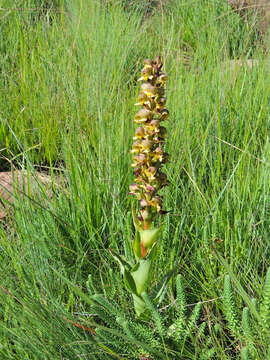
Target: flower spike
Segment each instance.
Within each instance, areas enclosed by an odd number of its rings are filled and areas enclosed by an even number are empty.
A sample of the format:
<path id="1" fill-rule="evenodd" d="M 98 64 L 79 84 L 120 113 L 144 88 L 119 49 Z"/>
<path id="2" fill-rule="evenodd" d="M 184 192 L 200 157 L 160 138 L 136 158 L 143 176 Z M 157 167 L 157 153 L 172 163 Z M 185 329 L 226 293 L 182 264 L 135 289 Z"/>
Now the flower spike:
<path id="1" fill-rule="evenodd" d="M 135 133 L 133 146 L 131 152 L 133 154 L 133 161 L 131 166 L 134 168 L 135 184 L 130 185 L 130 194 L 135 195 L 139 202 L 140 207 L 138 217 L 141 222 L 141 229 L 148 230 L 153 222 L 156 215 L 166 213 L 162 207 L 162 198 L 158 193 L 159 190 L 168 184 L 167 176 L 161 170 L 163 165 L 168 161 L 169 155 L 163 150 L 166 133 L 166 128 L 159 124 L 168 118 L 169 112 L 165 107 L 166 103 L 165 90 L 168 77 L 162 70 L 163 65 L 159 56 L 157 56 L 154 61 L 147 59 L 142 62 L 144 66 L 141 72 L 141 77 L 137 80 L 142 82 L 136 105 L 143 106 L 136 114 L 133 121 L 139 125 Z"/>

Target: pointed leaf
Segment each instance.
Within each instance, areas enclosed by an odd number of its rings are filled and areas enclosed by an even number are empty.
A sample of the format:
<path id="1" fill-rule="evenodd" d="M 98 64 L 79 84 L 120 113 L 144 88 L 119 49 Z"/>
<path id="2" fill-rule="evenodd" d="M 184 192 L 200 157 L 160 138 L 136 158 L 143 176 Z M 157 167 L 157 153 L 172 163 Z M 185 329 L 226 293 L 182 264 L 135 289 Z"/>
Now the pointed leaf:
<path id="1" fill-rule="evenodd" d="M 160 228 L 152 228 L 154 229 L 140 230 L 140 238 L 142 243 L 146 249 L 150 248 L 156 241 L 160 231 Z"/>
<path id="2" fill-rule="evenodd" d="M 134 253 L 137 260 L 141 258 L 142 258 L 140 242 L 140 236 L 138 231 L 136 229 L 136 231 L 133 247 Z"/>
<path id="3" fill-rule="evenodd" d="M 140 222 L 139 221 L 137 217 L 136 213 L 134 209 L 134 207 L 132 207 L 132 213 L 133 223 L 136 230 L 137 231 L 141 230 Z"/>
<path id="4" fill-rule="evenodd" d="M 147 257 L 147 259 L 151 260 L 152 263 L 157 255 L 157 243 L 155 243 L 151 249 Z"/>
<path id="5" fill-rule="evenodd" d="M 120 267 L 120 269 L 123 276 L 124 274 L 125 269 L 130 270 L 131 270 L 132 265 L 122 256 L 116 253 L 112 250 L 110 250 L 110 252 L 113 258 L 119 263 Z"/>
<path id="6" fill-rule="evenodd" d="M 168 285 L 169 282 L 171 278 L 175 273 L 176 272 L 176 268 L 169 271 L 165 274 L 162 279 L 157 286 L 155 291 L 154 300 L 155 301 L 159 304 L 162 300 L 166 292 Z"/>
<path id="7" fill-rule="evenodd" d="M 140 317 L 145 311 L 146 310 L 146 306 L 144 301 L 141 297 L 134 294 L 133 293 L 133 298 L 135 311 L 137 316 Z"/>
<path id="8" fill-rule="evenodd" d="M 120 261 L 122 262 L 124 266 L 132 266 L 128 260 L 127 261 L 126 257 L 115 252 L 114 250 L 110 249 L 109 250 L 109 251 L 111 254 L 115 259 L 115 260 Z"/>
<path id="9" fill-rule="evenodd" d="M 151 265 L 151 260 L 149 260 L 141 259 L 135 266 L 132 270 L 131 273 L 132 276 L 136 285 L 137 293 L 140 296 L 142 292 L 146 291 L 149 280 L 149 276 Z"/>
<path id="10" fill-rule="evenodd" d="M 134 279 L 129 271 L 125 270 L 124 273 L 124 281 L 127 289 L 133 294 L 137 295 L 137 290 L 136 285 Z"/>

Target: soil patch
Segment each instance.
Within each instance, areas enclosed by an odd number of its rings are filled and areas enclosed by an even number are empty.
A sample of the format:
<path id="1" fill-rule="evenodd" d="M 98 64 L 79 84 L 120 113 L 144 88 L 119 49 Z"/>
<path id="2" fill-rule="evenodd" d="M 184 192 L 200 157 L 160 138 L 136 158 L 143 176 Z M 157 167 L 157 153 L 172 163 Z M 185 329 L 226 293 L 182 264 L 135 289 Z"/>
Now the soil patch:
<path id="1" fill-rule="evenodd" d="M 50 175 L 44 173 L 38 172 L 33 173 L 35 174 L 28 174 L 24 171 L 19 171 L 18 170 L 11 172 L 0 172 L 0 220 L 6 217 L 14 202 L 16 198 L 25 199 L 30 198 L 36 195 L 41 192 L 41 187 L 43 187 L 49 197 L 52 195 L 52 186 L 53 182 Z"/>

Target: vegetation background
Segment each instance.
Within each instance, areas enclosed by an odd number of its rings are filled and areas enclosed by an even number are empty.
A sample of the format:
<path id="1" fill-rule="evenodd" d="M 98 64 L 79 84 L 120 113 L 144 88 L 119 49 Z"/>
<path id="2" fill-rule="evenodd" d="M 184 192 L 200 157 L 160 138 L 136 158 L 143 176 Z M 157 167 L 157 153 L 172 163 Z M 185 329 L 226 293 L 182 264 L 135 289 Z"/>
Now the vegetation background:
<path id="1" fill-rule="evenodd" d="M 92 328 L 105 329 L 107 323 L 97 316 L 98 309 L 80 293 L 100 293 L 109 301 L 115 302 L 120 312 L 130 319 L 134 318 L 132 301 L 123 284 L 119 270 L 108 250 L 131 255 L 129 240 L 133 237 L 131 199 L 127 194 L 132 178 L 129 151 L 134 130 L 132 119 L 136 111 L 134 105 L 138 91 L 137 79 L 144 59 L 161 55 L 169 76 L 167 95 L 170 119 L 166 126 L 168 130 L 167 150 L 172 158 L 166 168 L 171 185 L 164 191 L 165 207 L 171 211 L 164 219 L 163 230 L 154 271 L 155 286 L 169 269 L 182 276 L 188 311 L 201 302 L 202 310 L 191 335 L 178 346 L 162 341 L 156 359 L 236 359 L 241 358 L 266 359 L 269 354 L 269 337 L 262 337 L 255 322 L 250 355 L 243 351 L 248 341 L 229 324 L 223 285 L 227 274 L 232 275 L 236 317 L 246 306 L 253 312 L 247 297 L 260 299 L 269 265 L 270 150 L 269 136 L 270 96 L 269 65 L 267 50 L 267 35 L 263 40 L 257 26 L 258 18 L 252 14 L 244 19 L 223 0 L 169 0 L 165 1 L 121 0 L 0 0 L 0 92 L 0 169 L 9 170 L 11 163 L 18 168 L 32 170 L 36 168 L 64 178 L 67 187 L 51 199 L 40 189 L 43 200 L 16 201 L 13 215 L 0 225 L 0 359 L 32 360 L 81 359 L 139 359 L 139 355 L 130 355 L 135 347 L 143 360 L 147 354 L 141 345 L 121 335 L 117 326 L 114 335 L 120 336 L 119 350 L 95 338 Z M 175 316 L 175 277 L 169 283 L 167 293 L 158 310 L 166 328 Z M 248 58 L 257 59 L 257 65 L 250 68 L 244 64 Z M 230 60 L 242 59 L 243 67 L 231 66 Z M 204 322 L 207 342 L 199 330 Z"/>

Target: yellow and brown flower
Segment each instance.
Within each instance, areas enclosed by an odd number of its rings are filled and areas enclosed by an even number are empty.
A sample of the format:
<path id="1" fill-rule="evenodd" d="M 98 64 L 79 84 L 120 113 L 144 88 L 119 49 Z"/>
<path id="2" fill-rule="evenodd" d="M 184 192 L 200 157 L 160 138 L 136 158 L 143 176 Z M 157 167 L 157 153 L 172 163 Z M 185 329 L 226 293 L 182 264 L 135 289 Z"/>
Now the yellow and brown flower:
<path id="1" fill-rule="evenodd" d="M 168 118 L 169 113 L 165 106 L 166 104 L 165 90 L 168 77 L 165 73 L 161 71 L 163 65 L 159 56 L 154 61 L 147 59 L 143 62 L 144 66 L 141 72 L 141 76 L 138 81 L 142 81 L 141 88 L 136 105 L 143 106 L 136 114 L 133 121 L 141 125 L 136 129 L 133 146 L 131 152 L 133 154 L 133 161 L 131 166 L 134 168 L 135 180 L 135 184 L 130 185 L 130 194 L 134 194 L 139 201 L 140 207 L 140 211 L 139 218 L 142 222 L 143 228 L 148 228 L 157 213 L 164 213 L 162 206 L 162 197 L 156 193 L 162 188 L 168 184 L 167 175 L 161 171 L 162 166 L 168 161 L 169 156 L 163 149 L 166 133 L 166 128 L 159 124 Z"/>

